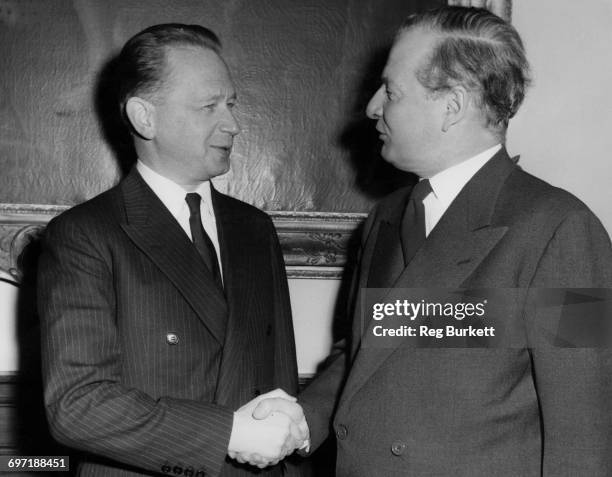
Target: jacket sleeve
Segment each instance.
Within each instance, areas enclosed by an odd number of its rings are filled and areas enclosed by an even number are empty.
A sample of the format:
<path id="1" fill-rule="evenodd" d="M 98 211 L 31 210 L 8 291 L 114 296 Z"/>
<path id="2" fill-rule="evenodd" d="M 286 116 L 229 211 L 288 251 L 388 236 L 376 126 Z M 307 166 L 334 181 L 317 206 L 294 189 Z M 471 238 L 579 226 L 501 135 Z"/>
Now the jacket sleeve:
<path id="1" fill-rule="evenodd" d="M 275 385 L 281 388 L 291 395 L 295 395 L 298 390 L 298 373 L 296 357 L 295 338 L 291 310 L 288 285 L 283 256 L 276 232 L 272 223 L 270 223 L 270 239 L 273 281 L 273 285 L 275 312 L 275 360 L 274 365 Z"/>
<path id="2" fill-rule="evenodd" d="M 533 338 L 532 361 L 543 429 L 543 477 L 559 477 L 575 475 L 603 476 L 612 474 L 612 385 L 612 351 L 609 334 L 606 347 L 566 347 L 562 343 L 546 341 L 541 331 L 548 329 L 559 330 L 559 313 L 550 307 L 537 307 L 527 319 L 531 330 L 538 335 Z M 609 238 L 599 222 L 589 210 L 571 212 L 558 227 L 539 262 L 530 289 L 532 293 L 546 293 L 556 295 L 564 290 L 580 288 L 586 293 L 602 293 L 610 299 L 612 288 L 612 252 Z M 575 329 L 590 333 L 585 327 L 592 326 L 593 309 L 586 306 L 583 311 L 572 317 L 579 320 Z M 604 320 L 609 331 L 612 323 L 609 304 L 606 311 L 600 307 L 596 313 L 603 313 L 599 318 Z"/>
<path id="3" fill-rule="evenodd" d="M 122 342 L 115 321 L 115 297 L 112 264 L 101 240 L 102 232 L 95 233 L 75 222 L 62 217 L 51 222 L 46 231 L 39 265 L 38 300 L 41 323 L 43 372 L 46 411 L 52 435 L 63 444 L 149 471 L 169 472 L 176 468 L 202 470 L 208 475 L 219 475 L 226 453 L 233 422 L 233 410 L 210 403 L 161 397 L 157 400 L 139 390 L 125 386 L 120 383 Z"/>
<path id="4" fill-rule="evenodd" d="M 292 317 L 288 285 L 284 260 L 281 248 L 274 226 L 270 221 L 270 239 L 273 280 L 273 285 L 275 312 L 275 345 L 274 373 L 275 385 L 294 397 L 298 392 L 298 370 L 296 356 L 295 338 Z M 283 475 L 290 477 L 299 477 L 305 475 L 310 475 L 308 468 L 309 464 L 297 455 L 293 455 L 282 461 Z"/>

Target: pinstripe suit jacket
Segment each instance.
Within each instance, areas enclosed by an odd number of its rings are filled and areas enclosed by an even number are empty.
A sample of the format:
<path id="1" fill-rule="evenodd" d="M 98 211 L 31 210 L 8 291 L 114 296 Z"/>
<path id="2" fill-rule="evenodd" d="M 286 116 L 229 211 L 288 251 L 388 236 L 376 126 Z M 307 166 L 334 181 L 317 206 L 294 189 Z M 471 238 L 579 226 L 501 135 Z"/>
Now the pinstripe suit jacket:
<path id="1" fill-rule="evenodd" d="M 589 209 L 574 197 L 520 170 L 502 149 L 466 184 L 410 263 L 404 266 L 398 230 L 410 189 L 397 190 L 378 205 L 366 222 L 358 281 L 352 348 L 341 356 L 299 396 L 309 424 L 313 449 L 327 436 L 331 417 L 337 440 L 337 477 L 455 476 L 460 477 L 606 477 L 612 475 L 612 350 L 604 348 L 570 349 L 530 340 L 531 347 L 507 346 L 496 348 L 417 348 L 409 338 L 378 346 L 371 333 L 363 333 L 362 321 L 371 316 L 371 309 L 360 311 L 362 293 L 374 269 L 382 281 L 375 286 L 396 288 L 534 290 L 542 288 L 612 288 L 612 249 L 606 232 Z M 513 300 L 499 317 L 508 337 L 514 331 L 539 328 L 547 314 L 537 314 L 521 300 Z"/>
<path id="2" fill-rule="evenodd" d="M 81 475 L 120 476 L 168 474 L 223 476 L 252 475 L 247 468 L 236 466 L 225 457 L 235 409 L 259 394 L 280 386 L 290 393 L 296 393 L 297 377 L 294 339 L 284 264 L 273 225 L 266 214 L 242 202 L 213 191 L 213 204 L 217 218 L 226 296 L 217 286 L 187 235 L 134 169 L 118 186 L 58 216 L 47 225 L 39 267 L 39 307 L 42 331 L 43 371 L 47 415 L 52 433 L 62 443 L 87 452 L 90 457 L 80 466 Z M 285 463 L 267 471 L 271 475 L 282 475 Z"/>

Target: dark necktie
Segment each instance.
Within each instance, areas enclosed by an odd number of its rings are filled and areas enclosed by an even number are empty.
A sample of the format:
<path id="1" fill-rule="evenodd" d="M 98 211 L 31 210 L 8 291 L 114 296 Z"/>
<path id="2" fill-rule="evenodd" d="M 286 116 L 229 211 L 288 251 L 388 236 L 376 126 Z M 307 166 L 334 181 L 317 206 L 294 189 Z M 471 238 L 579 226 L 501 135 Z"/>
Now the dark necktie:
<path id="1" fill-rule="evenodd" d="M 197 193 L 188 193 L 185 199 L 188 205 L 190 212 L 189 222 L 190 226 L 193 243 L 219 286 L 223 289 L 222 281 L 216 252 L 213 244 L 210 238 L 204 229 L 201 218 L 200 210 L 201 196 Z"/>
<path id="2" fill-rule="evenodd" d="M 432 191 L 429 180 L 425 179 L 415 185 L 411 193 L 411 195 L 405 210 L 401 225 L 401 240 L 405 266 L 409 263 L 422 245 L 426 238 L 425 231 L 425 213 L 423 201 L 428 194 Z"/>

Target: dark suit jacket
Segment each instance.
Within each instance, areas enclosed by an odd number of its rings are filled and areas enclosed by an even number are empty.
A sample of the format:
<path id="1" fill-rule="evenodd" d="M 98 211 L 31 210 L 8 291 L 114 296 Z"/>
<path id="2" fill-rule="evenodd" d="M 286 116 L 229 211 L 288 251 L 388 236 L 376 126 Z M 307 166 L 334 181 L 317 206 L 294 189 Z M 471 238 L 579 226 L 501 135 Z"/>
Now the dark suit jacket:
<path id="1" fill-rule="evenodd" d="M 52 220 L 46 230 L 39 274 L 39 303 L 42 331 L 43 369 L 47 415 L 53 436 L 65 444 L 92 454 L 81 468 L 81 475 L 119 476 L 163 473 L 214 476 L 252 475 L 249 471 L 235 467 L 225 459 L 235 409 L 260 394 L 280 386 L 291 394 L 297 391 L 297 372 L 293 331 L 284 264 L 273 224 L 266 214 L 242 202 L 213 191 L 212 197 L 217 220 L 226 295 L 217 287 L 190 239 L 134 169 L 118 186 Z M 285 463 L 269 471 L 270 475 L 280 475 Z"/>
<path id="2" fill-rule="evenodd" d="M 331 415 L 337 442 L 337 475 L 350 477 L 435 476 L 551 476 L 612 476 L 612 353 L 607 349 L 567 349 L 530 341 L 532 348 L 507 346 L 469 349 L 421 348 L 409 345 L 409 339 L 395 341 L 393 346 L 375 348 L 371 334 L 362 335 L 360 306 L 364 286 L 373 270 L 386 274 L 385 286 L 399 288 L 453 288 L 533 291 L 541 288 L 572 287 L 612 287 L 612 254 L 609 238 L 596 217 L 578 199 L 523 172 L 501 150 L 464 187 L 408 266 L 404 268 L 399 240 L 399 223 L 410 190 L 399 190 L 381 202 L 366 221 L 358 280 L 353 342 L 348 353 L 340 356 L 300 396 L 311 432 L 313 450 L 327 436 Z M 517 299 L 505 319 L 506 330 L 533 330 L 534 310 Z"/>

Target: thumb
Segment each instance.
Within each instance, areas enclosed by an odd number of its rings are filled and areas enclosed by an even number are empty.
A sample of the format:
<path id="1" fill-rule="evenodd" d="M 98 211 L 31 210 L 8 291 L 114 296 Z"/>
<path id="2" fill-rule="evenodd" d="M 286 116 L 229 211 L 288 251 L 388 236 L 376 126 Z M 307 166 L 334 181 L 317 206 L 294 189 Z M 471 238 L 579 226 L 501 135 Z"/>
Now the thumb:
<path id="1" fill-rule="evenodd" d="M 291 418 L 291 420 L 297 423 L 304 419 L 303 411 L 300 405 L 293 401 L 291 401 L 281 398 L 271 398 L 262 400 L 254 410 L 252 414 L 253 418 L 258 419 L 265 419 L 272 412 L 280 412 Z"/>
<path id="2" fill-rule="evenodd" d="M 270 414 L 270 413 L 274 411 L 272 404 L 270 403 L 271 399 L 265 399 L 260 401 L 253 411 L 252 416 L 254 419 L 261 420 L 267 418 Z"/>

